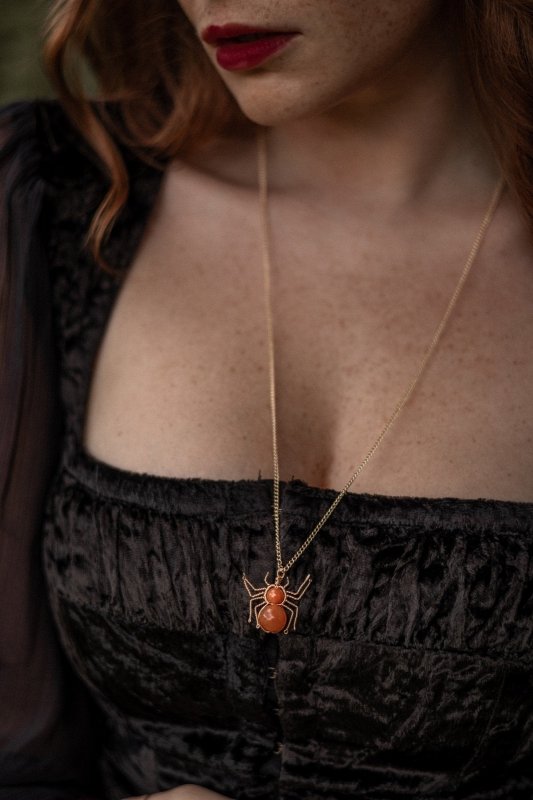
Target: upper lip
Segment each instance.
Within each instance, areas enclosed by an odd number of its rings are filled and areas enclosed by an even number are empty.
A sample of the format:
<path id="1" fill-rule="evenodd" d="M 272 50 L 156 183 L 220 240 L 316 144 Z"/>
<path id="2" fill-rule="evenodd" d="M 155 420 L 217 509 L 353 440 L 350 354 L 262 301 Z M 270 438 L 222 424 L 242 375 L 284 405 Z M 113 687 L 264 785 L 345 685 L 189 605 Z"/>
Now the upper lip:
<path id="1" fill-rule="evenodd" d="M 215 45 L 222 43 L 226 40 L 248 35 L 261 34 L 275 35 L 276 34 L 285 35 L 296 32 L 292 31 L 282 31 L 269 28 L 230 23 L 223 25 L 211 25 L 205 28 L 201 33 L 201 37 L 204 42 L 208 44 Z"/>

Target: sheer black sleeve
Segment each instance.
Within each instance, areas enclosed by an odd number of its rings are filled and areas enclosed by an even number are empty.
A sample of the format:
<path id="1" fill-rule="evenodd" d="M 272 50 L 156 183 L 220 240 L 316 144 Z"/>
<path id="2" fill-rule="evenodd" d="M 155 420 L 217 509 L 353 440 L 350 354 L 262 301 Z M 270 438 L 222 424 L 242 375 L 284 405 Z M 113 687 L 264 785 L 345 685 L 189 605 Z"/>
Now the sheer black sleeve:
<path id="1" fill-rule="evenodd" d="M 39 104 L 17 104 L 0 111 L 0 800 L 50 800 L 96 798 L 102 796 L 91 781 L 96 774 L 95 759 L 97 736 L 92 713 L 85 691 L 64 661 L 49 612 L 41 568 L 40 534 L 45 494 L 55 466 L 62 424 L 57 399 L 45 239 L 43 204 L 46 188 L 41 169 L 44 144 L 41 131 Z"/>

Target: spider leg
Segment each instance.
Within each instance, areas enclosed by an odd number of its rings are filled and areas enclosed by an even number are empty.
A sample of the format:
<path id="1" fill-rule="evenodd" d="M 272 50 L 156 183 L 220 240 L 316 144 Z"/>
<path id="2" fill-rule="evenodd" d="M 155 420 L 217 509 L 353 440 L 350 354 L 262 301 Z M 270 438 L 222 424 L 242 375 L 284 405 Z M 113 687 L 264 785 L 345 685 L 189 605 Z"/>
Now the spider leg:
<path id="1" fill-rule="evenodd" d="M 264 591 L 263 589 L 254 587 L 251 583 L 249 579 L 243 574 L 243 582 L 246 590 L 250 596 L 260 593 Z"/>
<path id="2" fill-rule="evenodd" d="M 294 603 L 286 599 L 284 605 L 290 612 L 291 616 L 288 624 L 286 627 L 284 632 L 288 632 L 292 623 L 293 630 L 297 629 L 296 628 L 296 624 L 298 617 L 298 606 Z"/>
<path id="3" fill-rule="evenodd" d="M 309 586 L 312 581 L 309 574 L 306 577 L 296 592 L 287 591 L 286 593 L 288 597 L 295 600 L 299 600 L 303 595 Z"/>
<path id="4" fill-rule="evenodd" d="M 283 632 L 287 634 L 290 629 L 294 619 L 295 621 L 295 613 L 297 615 L 297 608 L 293 604 L 289 604 L 286 600 L 283 604 L 283 606 L 289 613 L 289 619 L 287 624 Z"/>
<path id="5" fill-rule="evenodd" d="M 260 629 L 260 626 L 258 618 L 259 614 L 268 604 L 266 601 L 262 604 L 257 605 L 255 609 L 256 627 Z"/>
<path id="6" fill-rule="evenodd" d="M 252 613 L 253 603 L 259 601 L 263 600 L 263 594 L 265 593 L 262 593 L 258 595 L 251 596 L 249 603 L 249 615 L 248 622 L 252 622 Z"/>

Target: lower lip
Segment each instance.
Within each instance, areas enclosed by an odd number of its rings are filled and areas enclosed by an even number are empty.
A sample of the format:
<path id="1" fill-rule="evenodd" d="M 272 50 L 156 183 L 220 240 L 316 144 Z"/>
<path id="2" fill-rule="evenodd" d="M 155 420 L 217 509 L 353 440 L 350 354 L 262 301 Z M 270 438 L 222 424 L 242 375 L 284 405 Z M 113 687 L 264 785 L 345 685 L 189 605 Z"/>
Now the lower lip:
<path id="1" fill-rule="evenodd" d="M 251 41 L 238 43 L 234 42 L 218 45 L 216 49 L 216 58 L 219 65 L 226 70 L 234 71 L 251 69 L 258 66 L 271 57 L 286 47 L 296 34 L 281 34 Z"/>

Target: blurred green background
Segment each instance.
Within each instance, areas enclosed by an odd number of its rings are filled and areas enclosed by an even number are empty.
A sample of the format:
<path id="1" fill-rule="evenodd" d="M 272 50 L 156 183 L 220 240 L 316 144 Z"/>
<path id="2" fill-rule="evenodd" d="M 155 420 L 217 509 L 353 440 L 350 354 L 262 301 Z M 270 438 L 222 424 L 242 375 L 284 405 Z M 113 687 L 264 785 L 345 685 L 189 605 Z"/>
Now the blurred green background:
<path id="1" fill-rule="evenodd" d="M 50 95 L 51 91 L 41 68 L 40 57 L 42 25 L 50 4 L 49 0 L 0 0 L 0 105 L 18 99 Z"/>

